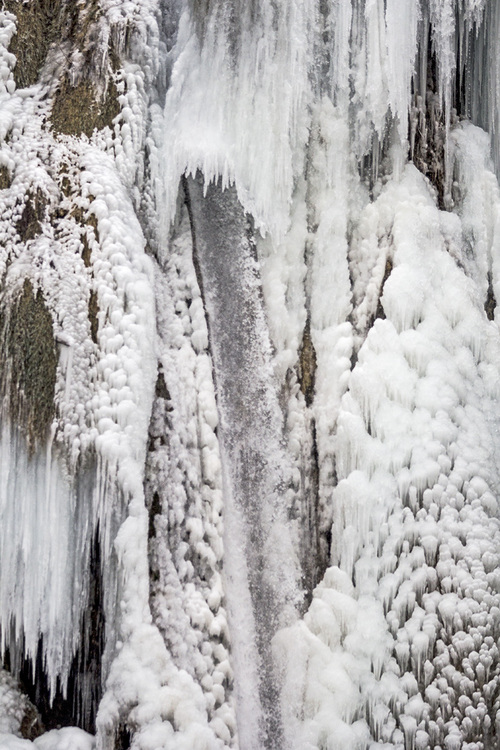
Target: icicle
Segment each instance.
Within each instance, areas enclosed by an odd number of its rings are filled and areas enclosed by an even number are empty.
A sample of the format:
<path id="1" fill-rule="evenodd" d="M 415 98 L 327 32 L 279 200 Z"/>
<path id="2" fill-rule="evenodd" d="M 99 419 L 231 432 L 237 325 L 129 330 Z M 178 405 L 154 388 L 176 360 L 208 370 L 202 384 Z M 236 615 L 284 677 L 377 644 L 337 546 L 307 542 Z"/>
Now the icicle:
<path id="1" fill-rule="evenodd" d="M 404 144 L 408 137 L 408 117 L 411 101 L 411 82 L 414 72 L 418 40 L 417 34 L 420 11 L 420 3 L 416 0 L 388 0 L 386 8 L 387 44 L 387 69 L 389 102 L 393 117 L 398 119 L 397 126 L 400 140 Z"/>

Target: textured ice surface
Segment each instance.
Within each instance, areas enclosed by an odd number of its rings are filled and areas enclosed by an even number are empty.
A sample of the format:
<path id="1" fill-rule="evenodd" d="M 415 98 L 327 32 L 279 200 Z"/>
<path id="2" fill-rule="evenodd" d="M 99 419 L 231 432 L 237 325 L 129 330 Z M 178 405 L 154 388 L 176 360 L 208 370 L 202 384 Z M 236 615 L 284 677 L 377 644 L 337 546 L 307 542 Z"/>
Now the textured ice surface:
<path id="1" fill-rule="evenodd" d="M 96 744 L 104 750 L 125 726 L 137 750 L 275 746 L 307 750 L 381 747 L 485 750 L 497 743 L 499 660 L 499 343 L 496 299 L 500 299 L 498 154 L 499 4 L 477 0 L 382 0 L 201 3 L 103 0 L 93 31 L 89 67 L 99 89 L 109 72 L 116 84 L 121 114 L 93 136 L 59 136 L 48 125 L 55 72 L 67 69 L 72 81 L 85 75 L 83 53 L 67 59 L 53 47 L 37 86 L 16 91 L 10 47 L 16 16 L 0 11 L 0 265 L 3 309 L 9 310 L 28 279 L 51 315 L 57 358 L 55 413 L 49 436 L 30 453 L 29 439 L 2 412 L 0 510 L 0 626 L 15 669 L 43 640 L 43 657 L 51 688 L 66 681 L 86 605 L 90 548 L 99 530 L 106 636 Z M 72 729 L 46 734 L 32 743 L 18 737 L 24 700 L 10 682 L 0 682 L 0 747 L 89 748 L 94 740 Z M 178 180 L 202 172 L 207 196 L 199 182 L 189 218 Z M 199 258 L 190 232 L 202 215 L 209 241 Z M 42 195 L 37 221 L 23 238 L 21 218 Z M 218 227 L 214 203 L 233 210 Z M 109 44 L 122 59 L 119 70 L 111 70 Z"/>
<path id="2" fill-rule="evenodd" d="M 57 730 L 52 730 L 44 734 L 32 742 L 7 734 L 0 734 L 0 747 L 4 750 L 40 750 L 95 750 L 95 738 L 83 731 L 77 728 L 68 727 Z"/>

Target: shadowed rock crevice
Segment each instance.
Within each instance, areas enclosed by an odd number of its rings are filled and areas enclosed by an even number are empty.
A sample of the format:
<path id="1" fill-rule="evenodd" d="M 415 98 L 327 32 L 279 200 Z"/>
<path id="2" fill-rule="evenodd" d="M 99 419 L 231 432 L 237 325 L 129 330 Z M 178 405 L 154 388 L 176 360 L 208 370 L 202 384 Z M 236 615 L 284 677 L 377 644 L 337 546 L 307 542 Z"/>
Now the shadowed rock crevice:
<path id="1" fill-rule="evenodd" d="M 98 344 L 98 332 L 99 326 L 98 319 L 99 309 L 97 295 L 96 291 L 92 290 L 89 297 L 88 312 L 89 319 L 90 323 L 90 327 L 91 337 L 94 344 Z"/>
<path id="2" fill-rule="evenodd" d="M 317 363 L 316 358 L 316 354 L 311 336 L 310 319 L 308 318 L 305 325 L 299 355 L 299 380 L 301 392 L 303 393 L 307 406 L 311 405 L 314 397 L 315 379 Z"/>
<path id="3" fill-rule="evenodd" d="M 96 531 L 90 554 L 88 602 L 80 623 L 80 645 L 73 659 L 69 674 L 67 689 L 64 691 L 58 678 L 55 693 L 51 696 L 50 681 L 44 662 L 43 637 L 40 638 L 37 651 L 33 658 L 25 656 L 24 637 L 21 632 L 16 638 L 14 625 L 10 641 L 12 648 L 5 651 L 2 667 L 14 674 L 27 698 L 25 715 L 21 727 L 22 737 L 32 740 L 49 730 L 67 726 L 77 726 L 91 733 L 95 733 L 95 723 L 98 706 L 102 696 L 102 658 L 105 642 L 105 624 L 103 608 L 102 565 L 98 530 Z"/>
<path id="4" fill-rule="evenodd" d="M 488 320 L 495 320 L 495 311 L 497 303 L 493 287 L 493 283 L 491 271 L 488 274 L 488 286 L 487 295 L 485 303 L 485 310 Z"/>
<path id="5" fill-rule="evenodd" d="M 382 302 L 382 297 L 384 292 L 384 288 L 385 284 L 389 277 L 393 269 L 393 265 L 392 258 L 387 257 L 385 265 L 384 274 L 380 289 L 377 306 L 374 319 L 385 319 L 386 317 Z"/>
<path id="6" fill-rule="evenodd" d="M 425 81 L 420 85 L 420 92 L 415 91 L 409 126 L 410 157 L 415 165 L 429 180 L 435 189 L 438 205 L 441 210 L 451 210 L 453 203 L 450 192 L 451 176 L 447 174 L 446 151 L 447 128 L 456 120 L 456 109 L 446 112 L 440 93 L 438 60 L 434 44 L 430 23 L 427 30 L 427 42 L 424 53 L 420 50 L 421 54 L 425 54 L 426 65 L 424 64 Z"/>

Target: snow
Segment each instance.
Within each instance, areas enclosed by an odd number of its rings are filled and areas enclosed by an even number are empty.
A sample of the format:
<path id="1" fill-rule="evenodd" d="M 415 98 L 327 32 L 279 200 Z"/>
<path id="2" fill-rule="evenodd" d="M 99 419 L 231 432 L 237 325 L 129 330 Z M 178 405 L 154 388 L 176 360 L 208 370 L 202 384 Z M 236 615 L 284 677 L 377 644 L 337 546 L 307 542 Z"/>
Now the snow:
<path id="1" fill-rule="evenodd" d="M 62 219 L 62 238 L 43 234 L 23 248 L 15 237 L 7 239 L 6 249 L 13 259 L 8 271 L 8 283 L 17 290 L 31 262 L 32 283 L 42 290 L 54 320 L 55 333 L 63 351 L 56 386 L 56 401 L 59 416 L 53 427 L 53 444 L 20 472 L 18 467 L 27 461 L 21 440 L 9 437 L 11 428 L 3 422 L 3 532 L 25 540 L 23 574 L 15 575 L 11 565 L 18 566 L 13 549 L 5 535 L 2 547 L 3 569 L 12 571 L 4 580 L 2 617 L 4 624 L 14 616 L 19 628 L 23 623 L 28 653 L 35 654 L 40 633 L 46 635 L 46 656 L 54 685 L 58 674 L 66 681 L 70 655 L 74 649 L 81 609 L 85 601 L 85 582 L 81 579 L 94 529 L 100 524 L 106 559 L 110 557 L 115 530 L 111 528 L 124 514 L 122 493 L 136 493 L 141 480 L 148 407 L 152 394 L 154 372 L 153 351 L 151 269 L 143 253 L 144 240 L 127 195 L 117 177 L 111 156 L 88 144 L 66 146 L 54 140 L 52 169 L 76 156 L 80 165 L 79 201 L 87 219 L 96 217 L 99 245 L 94 232 L 90 241 L 93 255 L 92 277 L 78 252 L 78 224 L 69 217 Z M 109 482 L 115 471 L 121 482 L 115 503 L 103 503 L 98 476 L 81 471 L 80 488 L 73 475 L 76 463 L 93 447 L 109 468 L 102 469 Z M 22 161 L 26 148 L 35 148 L 38 139 L 44 145 L 49 136 L 41 130 L 38 118 L 22 134 L 14 128 L 11 152 L 17 162 Z M 100 322 L 97 346 L 89 338 L 88 302 L 90 292 L 96 293 Z M 34 178 L 54 202 L 59 194 L 53 177 L 40 166 Z M 22 514 L 8 520 L 13 496 L 26 505 Z M 63 544 L 51 544 L 53 524 L 57 522 Z M 92 504 L 77 501 L 79 493 L 92 493 Z M 16 170 L 18 190 L 26 190 L 21 174 Z M 15 601 L 24 611 L 13 611 L 7 601 Z M 75 507 L 81 509 L 75 525 Z M 108 318 L 114 326 L 103 323 Z M 73 590 L 77 598 L 73 606 Z"/>
<path id="2" fill-rule="evenodd" d="M 161 370 L 165 378 L 166 391 L 154 407 L 150 431 L 156 449 L 151 453 L 146 493 L 151 503 L 156 492 L 162 502 L 155 517 L 156 538 L 152 543 L 152 565 L 159 578 L 152 588 L 152 611 L 156 623 L 178 668 L 201 683 L 205 707 L 215 734 L 230 745 L 235 731 L 234 708 L 231 701 L 232 672 L 227 644 L 228 633 L 224 586 L 220 570 L 223 548 L 221 461 L 216 433 L 218 420 L 210 361 L 207 351 L 208 335 L 192 258 L 191 236 L 186 226 L 173 246 L 168 261 L 157 269 L 158 329 Z"/>
<path id="3" fill-rule="evenodd" d="M 482 0 L 381 0 L 200 3 L 102 0 L 89 47 L 65 61 L 53 48 L 37 86 L 16 91 L 10 46 L 16 16 L 0 11 L 0 165 L 13 183 L 0 191 L 1 307 L 9 309 L 28 278 L 49 309 L 57 355 L 55 413 L 49 436 L 31 451 L 21 428 L 12 423 L 3 404 L 0 446 L 0 627 L 15 672 L 43 641 L 43 662 L 53 696 L 58 680 L 64 693 L 87 605 L 91 546 L 99 533 L 106 640 L 96 738 L 72 727 L 49 731 L 32 742 L 19 738 L 27 703 L 14 679 L 0 672 L 0 748 L 107 750 L 117 730 L 127 727 L 134 750 L 288 747 L 292 750 L 488 747 L 497 718 L 500 524 L 499 343 L 496 301 L 500 299 L 499 81 L 499 6 Z M 121 109 L 111 126 L 82 137 L 57 135 L 49 127 L 53 72 L 66 64 L 72 80 L 80 80 L 86 53 L 97 88 L 107 85 L 110 42 L 123 61 L 114 75 Z M 23 241 L 17 228 L 25 206 L 38 192 L 45 199 L 35 236 Z M 419 162 L 427 177 L 408 161 L 420 129 L 436 138 Z M 302 358 L 307 344 L 313 387 L 306 392 Z M 427 78 L 431 55 L 436 55 L 436 81 Z"/>
<path id="4" fill-rule="evenodd" d="M 432 658 L 429 643 L 442 627 L 453 644 L 456 633 L 481 622 L 481 640 L 495 633 L 494 616 L 484 608 L 480 621 L 472 619 L 485 584 L 490 596 L 498 596 L 487 580 L 481 557 L 497 548 L 499 532 L 496 503 L 480 511 L 468 482 L 472 482 L 487 497 L 498 485 L 498 474 L 492 473 L 491 446 L 495 446 L 496 385 L 482 375 L 498 357 L 498 340 L 485 316 L 473 282 L 464 275 L 454 258 L 460 257 L 460 245 L 449 251 L 440 231 L 440 218 L 423 180 L 413 167 L 408 166 L 401 182 L 389 183 L 369 212 L 373 221 L 375 207 L 383 227 L 371 220 L 370 232 L 390 238 L 393 269 L 384 286 L 381 300 L 386 318 L 376 320 L 361 348 L 339 416 L 340 449 L 338 456 L 339 484 L 335 492 L 333 558 L 356 582 L 356 590 L 368 592 L 376 601 L 382 593 L 387 621 L 395 638 L 405 637 L 394 653 L 402 671 L 410 667 L 418 682 L 425 672 L 426 659 Z M 472 149 L 484 135 L 469 126 L 456 134 Z M 448 669 L 449 659 L 437 657 L 428 679 L 438 686 L 441 672 Z M 430 727 L 454 747 L 454 729 L 436 729 L 429 713 L 420 728 Z M 474 161 L 475 174 L 485 179 L 484 151 Z M 437 615 L 439 621 L 424 631 L 422 617 L 427 612 Z M 404 733 L 413 735 L 417 727 L 406 720 L 407 707 L 400 723 Z M 424 572 L 428 564 L 435 566 L 440 594 L 435 589 L 434 572 L 426 584 Z M 357 239 L 360 247 L 374 247 L 364 234 Z M 464 210 L 462 232 L 466 237 L 468 215 Z M 473 540 L 477 534 L 485 546 L 481 552 Z M 378 657 L 388 664 L 390 651 Z M 482 675 L 471 673 L 471 677 L 482 682 Z M 380 579 L 380 595 L 373 579 Z M 442 657 L 452 648 L 443 645 Z M 408 637 L 412 649 L 403 648 Z"/>
<path id="5" fill-rule="evenodd" d="M 69 727 L 56 730 L 52 730 L 45 733 L 32 742 L 18 738 L 12 735 L 6 734 L 0 734 L 0 747 L 4 750 L 27 750 L 36 748 L 36 750 L 95 750 L 95 739 L 87 733 L 77 728 L 70 728 Z"/>
<path id="6" fill-rule="evenodd" d="M 79 646 L 80 621 L 87 601 L 87 576 L 91 540 L 99 529 L 106 636 L 102 677 L 110 676 L 98 719 L 101 736 L 115 732 L 114 718 L 142 726 L 139 743 L 146 748 L 162 734 L 173 734 L 168 707 L 180 704 L 171 721 L 180 735 L 179 746 L 194 747 L 203 734 L 208 748 L 221 746 L 208 728 L 202 690 L 191 677 L 170 663 L 158 627 L 152 626 L 149 602 L 148 531 L 143 485 L 148 429 L 157 371 L 157 342 L 153 263 L 145 254 L 145 237 L 136 215 L 139 194 L 134 185 L 146 134 L 144 121 L 147 102 L 144 71 L 132 62 L 120 72 L 123 110 L 111 131 L 95 132 L 90 140 L 58 137 L 43 125 L 48 106 L 40 104 L 42 89 L 31 100 L 22 93 L 11 96 L 9 115 L 10 140 L 2 144 L 2 159 L 16 176 L 2 209 L 3 269 L 8 268 L 7 288 L 15 295 L 26 274 L 43 294 L 51 314 L 60 353 L 55 396 L 57 415 L 52 428 L 52 442 L 29 458 L 21 436 L 3 419 L 2 464 L 2 565 L 1 613 L 4 647 L 12 617 L 18 629 L 8 645 L 15 666 L 16 649 L 35 656 L 41 634 L 44 638 L 44 659 L 53 695 L 59 679 L 64 692 L 72 657 Z M 57 205 L 62 214 L 55 234 L 46 214 L 40 236 L 23 245 L 13 231 L 12 214 L 29 189 L 41 188 L 51 211 Z M 65 730 L 59 735 L 44 734 L 44 747 L 61 748 L 78 743 L 78 730 Z M 223 704 L 214 717 L 221 735 L 232 717 Z M 96 333 L 92 333 L 88 310 L 93 294 L 97 308 Z M 60 172 L 69 175 L 71 194 L 60 193 Z M 92 256 L 90 265 L 82 256 L 82 233 Z M 210 591 L 213 601 L 221 601 L 217 581 Z M 150 18 L 145 26 L 154 44 L 155 27 Z M 131 691 L 126 674 L 133 674 L 138 687 Z M 222 611 L 218 611 L 217 629 L 225 631 Z M 216 663 L 223 665 L 228 656 L 222 651 Z M 220 670 L 214 670 L 214 681 L 223 682 Z M 22 632 L 25 645 L 15 642 Z M 177 687 L 164 687 L 177 678 Z M 11 541 L 23 539 L 22 548 Z"/>
<path id="7" fill-rule="evenodd" d="M 21 692 L 16 682 L 9 673 L 2 669 L 0 672 L 0 705 L 1 709 L 0 720 L 0 733 L 5 736 L 10 735 L 16 735 L 20 733 L 20 729 L 27 707 L 27 699 Z"/>

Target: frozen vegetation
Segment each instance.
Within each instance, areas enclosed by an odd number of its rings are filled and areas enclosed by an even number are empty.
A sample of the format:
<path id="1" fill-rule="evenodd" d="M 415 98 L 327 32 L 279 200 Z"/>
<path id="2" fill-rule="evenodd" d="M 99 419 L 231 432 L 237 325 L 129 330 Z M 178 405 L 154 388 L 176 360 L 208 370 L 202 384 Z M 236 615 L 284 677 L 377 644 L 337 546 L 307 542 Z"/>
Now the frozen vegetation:
<path id="1" fill-rule="evenodd" d="M 0 17 L 0 749 L 11 750 L 494 750 L 500 748 L 500 318 L 500 2 L 489 0 L 3 0 Z"/>

